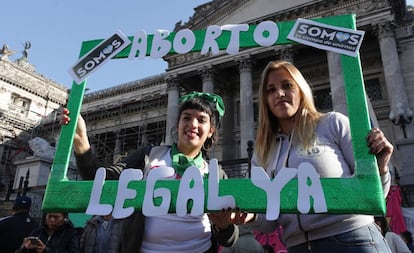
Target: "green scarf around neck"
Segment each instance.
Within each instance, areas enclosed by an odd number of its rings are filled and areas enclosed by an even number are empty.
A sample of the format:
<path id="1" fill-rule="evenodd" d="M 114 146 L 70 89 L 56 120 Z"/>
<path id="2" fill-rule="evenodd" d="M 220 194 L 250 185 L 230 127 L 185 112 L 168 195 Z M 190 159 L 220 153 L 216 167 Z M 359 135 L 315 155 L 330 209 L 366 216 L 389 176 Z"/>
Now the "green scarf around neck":
<path id="1" fill-rule="evenodd" d="M 183 154 L 179 152 L 176 144 L 174 143 L 172 146 L 171 151 L 171 155 L 173 167 L 175 169 L 177 174 L 181 177 L 186 169 L 191 166 L 195 166 L 199 168 L 202 168 L 204 164 L 204 160 L 202 156 L 202 152 L 199 153 L 194 159 L 190 158 Z"/>

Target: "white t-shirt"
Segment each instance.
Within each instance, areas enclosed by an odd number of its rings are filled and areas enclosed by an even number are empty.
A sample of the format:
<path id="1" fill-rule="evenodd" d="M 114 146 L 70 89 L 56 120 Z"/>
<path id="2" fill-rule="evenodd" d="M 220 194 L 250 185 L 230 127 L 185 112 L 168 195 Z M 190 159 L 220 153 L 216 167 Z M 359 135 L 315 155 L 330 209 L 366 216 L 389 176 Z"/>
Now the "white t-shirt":
<path id="1" fill-rule="evenodd" d="M 180 217 L 175 214 L 168 214 L 163 216 L 149 217 L 145 217 L 145 229 L 143 241 L 141 248 L 141 253 L 151 253 L 168 252 L 172 253 L 177 252 L 183 253 L 204 252 L 208 250 L 211 246 L 211 234 L 210 223 L 207 215 L 205 214 L 198 216 L 188 216 Z M 164 156 L 159 159 L 150 162 L 152 168 L 159 166 L 172 166 L 172 164 L 170 152 L 166 152 Z M 209 168 L 205 165 L 202 170 L 203 174 L 207 172 Z"/>

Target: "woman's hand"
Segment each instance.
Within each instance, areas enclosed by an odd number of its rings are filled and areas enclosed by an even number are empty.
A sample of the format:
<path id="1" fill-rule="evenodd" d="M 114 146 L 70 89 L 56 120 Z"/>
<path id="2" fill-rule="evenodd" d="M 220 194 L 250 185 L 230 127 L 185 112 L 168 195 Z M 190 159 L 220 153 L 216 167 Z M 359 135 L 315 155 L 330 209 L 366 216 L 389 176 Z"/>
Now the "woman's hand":
<path id="1" fill-rule="evenodd" d="M 241 224 L 245 224 L 246 222 L 246 218 L 248 217 L 248 213 L 241 212 L 239 207 L 235 209 L 234 213 L 231 207 L 226 208 L 228 209 L 223 209 L 219 212 L 215 213 L 209 213 L 208 216 L 210 220 L 210 221 L 217 229 L 221 230 L 225 230 L 232 224 L 240 225 Z"/>
<path id="2" fill-rule="evenodd" d="M 74 147 L 75 153 L 79 155 L 83 154 L 89 150 L 90 148 L 90 144 L 88 139 L 87 132 L 86 124 L 82 116 L 80 114 L 78 117 L 75 135 L 74 138 Z M 67 125 L 70 121 L 70 113 L 68 109 L 64 108 L 61 115 L 60 121 L 59 121 L 61 125 Z"/>
<path id="3" fill-rule="evenodd" d="M 388 141 L 383 132 L 378 128 L 373 128 L 370 132 L 367 137 L 367 143 L 370 149 L 370 153 L 375 155 L 377 160 L 377 164 L 379 169 L 380 175 L 384 175 L 384 174 L 388 173 L 388 164 L 390 160 L 394 148 L 392 144 Z"/>

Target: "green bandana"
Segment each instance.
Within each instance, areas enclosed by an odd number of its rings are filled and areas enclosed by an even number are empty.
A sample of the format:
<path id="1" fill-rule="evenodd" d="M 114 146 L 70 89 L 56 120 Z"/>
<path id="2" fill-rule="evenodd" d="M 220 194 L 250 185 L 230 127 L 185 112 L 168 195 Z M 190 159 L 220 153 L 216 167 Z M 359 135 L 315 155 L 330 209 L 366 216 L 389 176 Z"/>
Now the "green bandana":
<path id="1" fill-rule="evenodd" d="M 181 178 L 185 170 L 186 169 L 191 166 L 195 166 L 199 168 L 202 168 L 204 164 L 204 160 L 201 152 L 193 159 L 186 156 L 178 151 L 176 144 L 174 143 L 172 146 L 171 150 L 171 154 L 173 167 Z"/>
<path id="2" fill-rule="evenodd" d="M 216 109 L 219 114 L 220 118 L 224 116 L 225 110 L 224 102 L 220 96 L 215 94 L 203 92 L 198 92 L 194 91 L 190 93 L 181 97 L 179 101 L 182 102 L 184 102 L 190 99 L 195 98 L 202 98 L 206 100 L 211 103 L 215 104 Z"/>

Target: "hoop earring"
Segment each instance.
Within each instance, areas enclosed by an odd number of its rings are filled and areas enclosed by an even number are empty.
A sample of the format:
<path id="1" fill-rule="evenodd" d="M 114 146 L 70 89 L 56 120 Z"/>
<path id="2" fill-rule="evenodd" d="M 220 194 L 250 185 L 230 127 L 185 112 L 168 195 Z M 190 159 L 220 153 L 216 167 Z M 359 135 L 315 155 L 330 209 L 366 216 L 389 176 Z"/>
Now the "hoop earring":
<path id="1" fill-rule="evenodd" d="M 203 149 L 207 151 L 212 147 L 213 143 L 213 139 L 210 137 L 208 138 L 207 138 L 205 142 L 203 144 Z"/>

